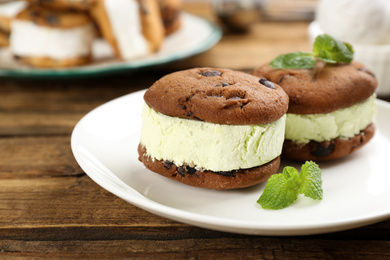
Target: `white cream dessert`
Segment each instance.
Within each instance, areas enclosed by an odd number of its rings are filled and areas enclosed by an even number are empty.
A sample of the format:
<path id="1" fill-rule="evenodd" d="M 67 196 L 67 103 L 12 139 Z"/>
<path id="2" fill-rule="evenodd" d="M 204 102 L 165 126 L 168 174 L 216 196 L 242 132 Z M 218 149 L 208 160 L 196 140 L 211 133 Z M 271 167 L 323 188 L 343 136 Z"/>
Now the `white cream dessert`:
<path id="1" fill-rule="evenodd" d="M 92 45 L 94 38 L 94 29 L 90 16 L 84 12 L 52 10 L 43 8 L 39 6 L 32 5 L 18 14 L 13 20 L 11 24 L 12 32 L 10 38 L 10 47 L 11 53 L 23 63 L 36 67 L 49 68 L 55 68 L 75 66 L 85 64 L 91 60 L 92 52 Z"/>
<path id="2" fill-rule="evenodd" d="M 374 95 L 362 102 L 349 107 L 340 109 L 326 114 L 309 114 L 307 115 L 287 113 L 286 126 L 286 131 L 285 136 L 287 140 L 291 140 L 297 143 L 302 144 L 308 143 L 312 140 L 319 142 L 328 141 L 336 138 L 347 139 L 352 137 L 358 134 L 369 125 L 374 122 L 376 113 L 376 106 L 375 101 L 376 95 Z"/>
<path id="3" fill-rule="evenodd" d="M 277 157 L 281 154 L 284 139 L 285 123 L 286 117 L 284 116 L 273 122 L 261 125 L 231 125 L 217 124 L 168 116 L 157 112 L 145 104 L 142 115 L 142 130 L 140 143 L 147 148 L 147 152 L 150 157 L 159 160 L 169 160 L 178 165 L 186 164 L 195 166 L 198 170 L 227 171 L 251 168 L 265 164 Z"/>
<path id="4" fill-rule="evenodd" d="M 115 1 L 104 1 L 105 6 L 111 25 L 114 34 L 115 34 L 119 51 L 124 60 L 128 60 L 144 56 L 149 53 L 149 48 L 148 43 L 142 32 L 141 20 L 139 11 L 140 7 L 138 2 L 134 0 L 117 0 Z"/>
<path id="5" fill-rule="evenodd" d="M 33 22 L 21 20 L 16 20 L 12 22 L 12 32 L 10 40 L 10 49 L 14 55 L 22 57 L 45 57 L 57 60 L 66 59 L 73 59 L 79 57 L 90 56 L 92 44 L 94 37 L 94 32 L 92 24 L 88 24 L 73 28 L 55 28 L 37 25 Z M 26 36 L 31 36 L 28 41 L 26 41 Z"/>
<path id="6" fill-rule="evenodd" d="M 118 58 L 124 60 L 131 60 L 146 56 L 158 50 L 162 44 L 164 32 L 162 22 L 158 10 L 157 2 L 154 0 L 143 1 L 131 0 L 98 0 L 92 9 L 92 13 L 100 28 L 104 37 L 113 48 Z"/>

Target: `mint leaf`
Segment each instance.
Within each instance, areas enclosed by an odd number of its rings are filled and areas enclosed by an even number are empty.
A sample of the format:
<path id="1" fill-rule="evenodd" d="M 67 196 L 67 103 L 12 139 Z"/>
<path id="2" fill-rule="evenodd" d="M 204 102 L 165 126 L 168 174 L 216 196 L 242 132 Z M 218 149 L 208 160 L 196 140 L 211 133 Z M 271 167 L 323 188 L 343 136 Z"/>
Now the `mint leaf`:
<path id="1" fill-rule="evenodd" d="M 329 35 L 325 34 L 316 37 L 315 41 L 313 45 L 313 52 L 294 52 L 280 55 L 271 61 L 269 65 L 277 69 L 307 69 L 312 68 L 316 65 L 317 59 L 324 61 L 324 62 L 334 64 L 339 62 L 346 63 L 350 63 L 353 59 L 354 50 L 351 44 L 337 40 Z"/>
<path id="2" fill-rule="evenodd" d="M 292 204 L 297 199 L 299 194 L 302 194 L 315 200 L 321 200 L 323 196 L 321 173 L 319 166 L 311 161 L 302 165 L 300 175 L 294 167 L 286 166 L 281 174 L 275 174 L 271 176 L 267 183 L 264 191 L 257 202 L 265 209 L 282 209 Z"/>
<path id="3" fill-rule="evenodd" d="M 274 59 L 270 62 L 270 66 L 271 66 L 278 69 L 295 69 L 306 68 L 310 68 L 314 67 L 316 63 L 316 60 L 311 52 L 294 52 L 292 53 L 291 53 L 280 55 Z"/>
<path id="4" fill-rule="evenodd" d="M 299 177 L 298 172 L 295 168 L 291 167 L 285 167 L 282 174 L 276 174 L 272 175 L 268 181 L 265 189 L 263 193 L 260 197 L 257 202 L 265 209 L 281 209 L 286 207 L 293 203 L 297 199 L 298 195 L 299 183 L 298 184 Z"/>
<path id="5" fill-rule="evenodd" d="M 309 197 L 316 200 L 321 200 L 323 197 L 322 181 L 321 176 L 321 171 L 318 165 L 311 161 L 310 162 L 306 162 L 301 168 L 301 172 L 299 176 L 299 181 L 301 185 L 299 189 L 299 193 L 303 194 L 307 197 Z"/>
<path id="6" fill-rule="evenodd" d="M 352 61 L 354 52 L 352 47 L 349 43 L 345 43 L 334 38 L 327 34 L 323 34 L 316 37 L 315 41 L 313 45 L 313 52 L 316 57 L 322 60 L 327 63 L 336 63 L 338 62 L 349 63 Z"/>

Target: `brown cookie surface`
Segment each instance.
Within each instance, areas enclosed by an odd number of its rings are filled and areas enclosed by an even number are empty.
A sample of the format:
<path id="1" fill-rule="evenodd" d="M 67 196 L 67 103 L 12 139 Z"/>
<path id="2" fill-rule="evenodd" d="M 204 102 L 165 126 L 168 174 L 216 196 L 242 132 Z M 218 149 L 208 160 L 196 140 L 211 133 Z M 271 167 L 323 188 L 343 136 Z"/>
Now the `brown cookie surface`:
<path id="1" fill-rule="evenodd" d="M 165 115 L 177 117 L 204 121 L 213 123 L 237 125 L 248 125 L 263 124 L 275 121 L 281 117 L 286 113 L 288 106 L 288 97 L 281 87 L 269 81 L 241 72 L 224 69 L 206 68 L 197 68 L 176 72 L 168 75 L 155 82 L 146 92 L 144 96 L 145 102 L 153 109 Z"/>
<path id="2" fill-rule="evenodd" d="M 28 2 L 35 5 L 39 5 L 44 7 L 52 9 L 67 10 L 79 10 L 86 11 L 90 9 L 93 4 L 94 4 L 95 0 L 28 0 Z"/>
<path id="3" fill-rule="evenodd" d="M 354 61 L 350 64 L 339 65 L 325 64 L 319 61 L 314 69 L 275 69 L 266 64 L 255 69 L 252 74 L 260 77 L 264 77 L 269 80 L 278 84 L 285 90 L 290 99 L 288 113 L 301 114 L 306 114 L 327 113 L 356 104 L 363 101 L 369 97 L 375 92 L 377 85 L 377 81 L 372 73 L 360 63 Z"/>
<path id="4" fill-rule="evenodd" d="M 328 141 L 322 142 L 318 142 L 312 141 L 304 145 L 296 143 L 290 140 L 285 140 L 283 147 L 282 153 L 282 157 L 287 159 L 291 159 L 301 161 L 313 160 L 314 161 L 323 161 L 337 159 L 345 156 L 350 154 L 360 148 L 368 142 L 373 136 L 375 132 L 375 127 L 372 123 L 369 126 L 353 137 L 348 139 L 342 139 L 338 138 Z"/>
<path id="5" fill-rule="evenodd" d="M 268 163 L 261 166 L 248 169 L 226 172 L 198 171 L 195 168 L 187 166 L 177 166 L 171 162 L 159 160 L 152 160 L 146 153 L 146 149 L 140 144 L 138 147 L 139 160 L 150 170 L 169 178 L 183 183 L 192 186 L 200 187 L 204 188 L 222 190 L 243 188 L 255 185 L 262 182 L 266 181 L 270 176 L 278 171 L 280 164 L 280 156 Z"/>
<path id="6" fill-rule="evenodd" d="M 83 12 L 78 12 L 70 10 L 54 10 L 45 8 L 38 6 L 29 6 L 28 8 L 19 13 L 16 17 L 16 19 L 30 21 L 37 25 L 41 26 L 45 26 L 49 27 L 66 29 L 67 28 L 72 28 L 82 26 L 92 22 L 91 18 L 87 13 Z"/>

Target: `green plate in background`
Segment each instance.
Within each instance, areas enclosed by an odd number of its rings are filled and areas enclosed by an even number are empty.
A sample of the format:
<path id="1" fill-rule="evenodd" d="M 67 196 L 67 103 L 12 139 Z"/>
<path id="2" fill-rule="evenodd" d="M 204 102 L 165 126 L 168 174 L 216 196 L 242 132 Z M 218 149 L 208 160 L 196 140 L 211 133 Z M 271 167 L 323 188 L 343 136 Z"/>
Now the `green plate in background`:
<path id="1" fill-rule="evenodd" d="M 83 66 L 60 69 L 43 69 L 35 68 L 23 65 L 13 58 L 8 48 L 0 50 L 0 77 L 35 78 L 60 78 L 87 77 L 105 75 L 134 70 L 165 64 L 187 58 L 206 51 L 215 45 L 221 39 L 222 33 L 219 27 L 215 24 L 205 19 L 186 13 L 182 13 L 182 26 L 179 31 L 167 37 L 161 49 L 156 53 L 139 59 L 128 61 L 120 61 L 115 59 L 109 45 L 103 39 L 98 39 L 94 42 L 93 51 L 93 62 Z"/>

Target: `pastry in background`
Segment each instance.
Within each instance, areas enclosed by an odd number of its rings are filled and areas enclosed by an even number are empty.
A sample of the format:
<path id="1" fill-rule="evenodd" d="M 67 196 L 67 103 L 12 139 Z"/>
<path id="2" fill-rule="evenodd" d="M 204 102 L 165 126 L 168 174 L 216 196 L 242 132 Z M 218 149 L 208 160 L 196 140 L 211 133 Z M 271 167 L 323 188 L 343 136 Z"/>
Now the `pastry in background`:
<path id="1" fill-rule="evenodd" d="M 71 11 L 66 11 L 52 10 L 38 6 L 31 6 L 18 14 L 11 24 L 12 33 L 10 39 L 10 49 L 13 55 L 22 62 L 35 67 L 50 68 L 55 68 L 75 66 L 85 64 L 91 62 L 92 50 L 92 44 L 94 36 L 94 32 L 91 18 L 87 13 Z"/>
<path id="2" fill-rule="evenodd" d="M 374 122 L 376 111 L 375 102 L 377 81 L 374 75 L 363 65 L 355 61 L 349 64 L 328 64 L 318 61 L 316 67 L 309 69 L 276 69 L 267 64 L 261 66 L 254 70 L 253 75 L 265 78 L 280 85 L 289 96 L 289 105 L 287 113 L 285 140 L 283 147 L 282 157 L 302 161 L 320 161 L 336 159 L 350 154 L 363 146 L 373 137 L 375 129 Z"/>
<path id="3" fill-rule="evenodd" d="M 182 5 L 182 1 L 180 0 L 158 0 L 161 16 L 165 30 L 165 35 L 169 35 L 175 32 L 180 29 L 181 25 L 181 21 L 180 16 Z"/>
<path id="4" fill-rule="evenodd" d="M 97 23 L 103 36 L 112 47 L 117 57 L 122 60 L 130 60 L 139 58 L 155 52 L 159 50 L 163 43 L 165 33 L 161 19 L 159 8 L 156 0 L 98 0 L 91 10 L 93 16 Z"/>
<path id="5" fill-rule="evenodd" d="M 9 45 L 9 37 L 11 30 L 11 22 L 14 17 L 25 8 L 26 8 L 26 2 L 24 1 L 12 1 L 8 2 L 5 2 L 0 4 L 0 47 L 4 47 Z"/>

